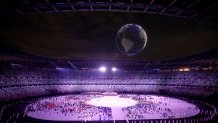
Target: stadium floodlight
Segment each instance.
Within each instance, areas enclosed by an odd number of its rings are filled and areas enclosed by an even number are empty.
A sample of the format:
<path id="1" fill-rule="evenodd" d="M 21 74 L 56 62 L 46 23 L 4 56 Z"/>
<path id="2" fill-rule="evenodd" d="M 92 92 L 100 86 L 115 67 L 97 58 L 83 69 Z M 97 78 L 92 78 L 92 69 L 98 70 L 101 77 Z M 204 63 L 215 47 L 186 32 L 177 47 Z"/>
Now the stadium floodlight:
<path id="1" fill-rule="evenodd" d="M 116 67 L 112 67 L 112 70 L 111 68 L 112 72 L 116 72 L 117 70 L 117 68 Z"/>
<path id="2" fill-rule="evenodd" d="M 98 69 L 102 72 L 106 72 L 107 70 L 108 69 L 104 66 L 103 66 Z"/>
<path id="3" fill-rule="evenodd" d="M 185 68 L 182 70 L 186 71 L 190 71 L 190 69 L 189 68 Z"/>
<path id="4" fill-rule="evenodd" d="M 64 68 L 56 67 L 56 70 L 62 70 Z"/>

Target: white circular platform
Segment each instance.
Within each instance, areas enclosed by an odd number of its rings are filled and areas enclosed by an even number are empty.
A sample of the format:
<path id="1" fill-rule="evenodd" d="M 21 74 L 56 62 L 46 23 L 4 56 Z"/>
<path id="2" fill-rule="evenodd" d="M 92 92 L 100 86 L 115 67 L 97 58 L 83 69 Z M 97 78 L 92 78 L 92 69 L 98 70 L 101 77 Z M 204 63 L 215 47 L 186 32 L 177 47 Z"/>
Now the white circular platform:
<path id="1" fill-rule="evenodd" d="M 89 101 L 88 100 L 86 104 L 95 106 L 100 107 L 110 107 L 108 108 L 118 107 L 120 108 L 133 106 L 137 104 L 138 101 L 134 100 L 130 98 L 121 98 L 118 96 L 102 96 L 104 97 L 94 98 Z"/>

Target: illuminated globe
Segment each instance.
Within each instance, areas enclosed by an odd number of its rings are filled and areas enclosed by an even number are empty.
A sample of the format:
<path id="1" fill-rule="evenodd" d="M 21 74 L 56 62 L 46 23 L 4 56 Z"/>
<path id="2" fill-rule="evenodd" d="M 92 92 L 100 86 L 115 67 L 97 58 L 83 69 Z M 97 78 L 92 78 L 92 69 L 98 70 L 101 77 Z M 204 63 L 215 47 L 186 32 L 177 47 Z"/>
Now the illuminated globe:
<path id="1" fill-rule="evenodd" d="M 137 54 L 141 52 L 142 52 L 146 45 L 147 41 L 147 36 L 145 30 L 140 26 L 136 24 L 127 24 L 123 26 L 118 30 L 118 31 L 116 35 L 115 40 L 117 48 L 121 53 L 125 55 L 132 56 Z"/>

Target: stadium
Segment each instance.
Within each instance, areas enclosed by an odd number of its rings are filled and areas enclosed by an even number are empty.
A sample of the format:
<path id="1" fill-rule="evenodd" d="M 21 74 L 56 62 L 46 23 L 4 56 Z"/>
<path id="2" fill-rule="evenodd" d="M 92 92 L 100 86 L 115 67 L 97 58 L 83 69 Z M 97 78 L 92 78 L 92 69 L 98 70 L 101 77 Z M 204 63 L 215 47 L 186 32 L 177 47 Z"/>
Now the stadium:
<path id="1" fill-rule="evenodd" d="M 2 0 L 0 3 L 0 62 L 0 122 L 5 123 L 53 123 L 68 122 L 83 123 L 87 122 L 94 123 L 200 123 L 202 122 L 211 123 L 218 121 L 218 113 L 217 109 L 218 105 L 218 30 L 217 16 L 218 2 L 215 0 L 74 0 Z M 147 34 L 147 43 L 144 49 L 136 55 L 128 56 L 119 52 L 114 41 L 117 31 L 123 24 L 136 23 L 142 26 L 145 30 Z"/>

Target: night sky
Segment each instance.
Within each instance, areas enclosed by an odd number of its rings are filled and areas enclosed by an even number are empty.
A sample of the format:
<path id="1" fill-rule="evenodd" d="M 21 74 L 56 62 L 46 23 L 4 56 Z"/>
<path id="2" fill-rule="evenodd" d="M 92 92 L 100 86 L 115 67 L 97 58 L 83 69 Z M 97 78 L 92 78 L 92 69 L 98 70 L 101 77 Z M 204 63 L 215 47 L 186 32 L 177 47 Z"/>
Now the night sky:
<path id="1" fill-rule="evenodd" d="M 0 23 L 0 43 L 16 49 L 23 52 L 50 58 L 71 59 L 115 59 L 138 60 L 163 60 L 180 58 L 203 52 L 207 51 L 216 47 L 218 47 L 218 25 L 214 22 L 208 22 L 201 20 L 191 20 L 166 16 L 145 14 L 141 13 L 129 13 L 107 12 L 70 12 L 68 13 L 64 13 L 33 15 L 18 16 L 1 18 Z M 135 23 L 141 25 L 146 31 L 148 38 L 147 44 L 143 52 L 135 56 L 125 56 L 118 52 L 116 48 L 114 39 L 117 32 L 120 27 L 129 23 Z"/>

